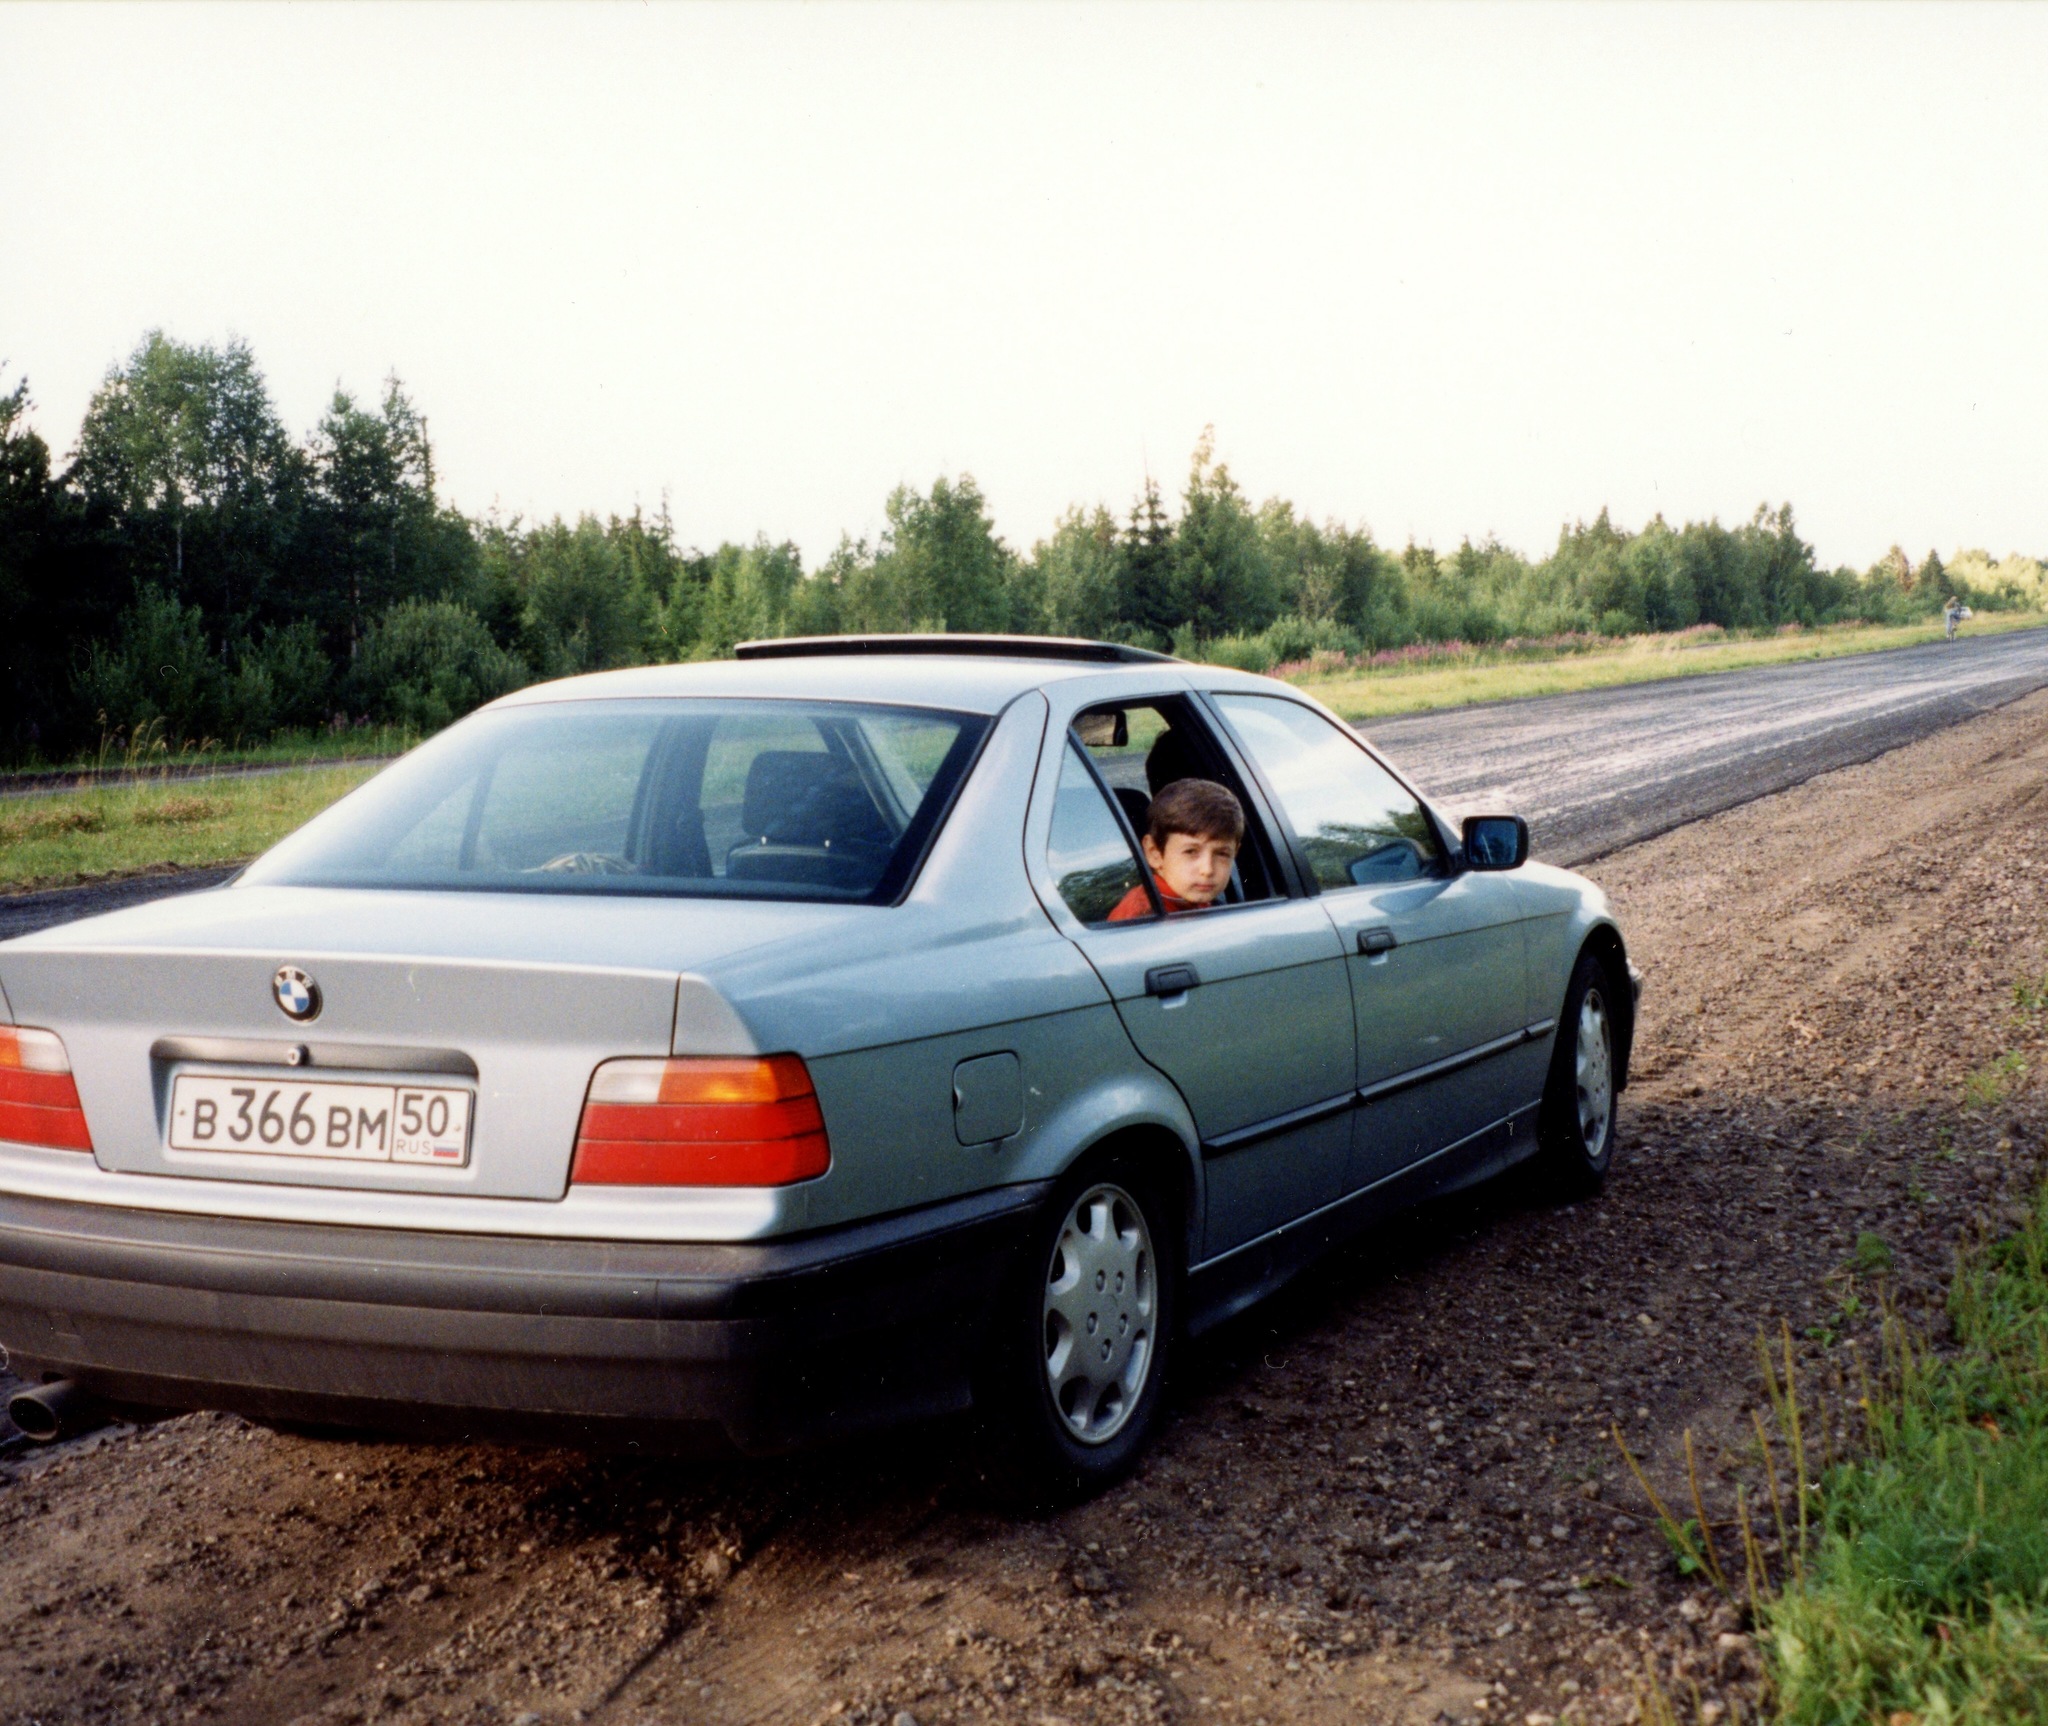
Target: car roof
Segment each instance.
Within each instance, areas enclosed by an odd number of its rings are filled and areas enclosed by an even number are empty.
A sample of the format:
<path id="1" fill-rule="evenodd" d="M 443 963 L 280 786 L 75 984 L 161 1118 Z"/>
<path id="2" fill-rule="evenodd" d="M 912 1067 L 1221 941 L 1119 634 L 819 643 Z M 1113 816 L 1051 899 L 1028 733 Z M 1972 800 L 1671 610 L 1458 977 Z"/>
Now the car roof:
<path id="1" fill-rule="evenodd" d="M 570 700 L 697 696 L 873 701 L 994 715 L 1024 692 L 1083 679 L 1099 682 L 1106 699 L 1128 691 L 1183 687 L 1194 666 L 1174 661 L 1126 665 L 980 652 L 958 656 L 926 651 L 913 654 L 870 653 L 857 655 L 727 660 L 640 667 L 585 675 L 532 686 L 500 699 L 495 707 Z M 1267 680 L 1203 666 L 1204 681 L 1256 687 Z"/>

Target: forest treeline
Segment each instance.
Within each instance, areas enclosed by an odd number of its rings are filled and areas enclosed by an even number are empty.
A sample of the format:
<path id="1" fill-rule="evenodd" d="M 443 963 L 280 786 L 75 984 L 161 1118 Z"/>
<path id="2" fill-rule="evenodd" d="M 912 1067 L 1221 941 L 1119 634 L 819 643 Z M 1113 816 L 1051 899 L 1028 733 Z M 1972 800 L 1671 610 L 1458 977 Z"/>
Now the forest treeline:
<path id="1" fill-rule="evenodd" d="M 1074 507 L 1027 553 L 1004 544 L 970 475 L 894 492 L 878 542 L 847 538 L 812 570 L 789 542 L 686 547 L 667 512 L 526 524 L 465 516 L 439 496 L 427 421 L 395 377 L 370 401 L 339 390 L 308 436 L 288 432 L 247 344 L 190 345 L 152 331 L 93 394 L 73 448 L 59 460 L 31 425 L 28 380 L 0 389 L 0 759 L 60 759 L 142 731 L 176 741 L 258 742 L 280 733 L 376 721 L 429 730 L 526 681 L 637 663 L 719 656 L 747 637 L 885 630 L 1019 631 L 1120 639 L 1261 669 L 1326 651 L 1364 653 L 1428 642 L 1663 631 L 1707 623 L 1735 629 L 1926 617 L 1953 591 L 1975 606 L 2043 605 L 2048 588 L 2033 558 L 1891 554 L 1866 571 L 1820 568 L 1786 505 L 1740 523 L 1573 524 L 1540 561 L 1489 540 L 1450 551 L 1380 546 L 1365 527 L 1309 520 L 1283 499 L 1252 503 L 1204 437 L 1176 494 L 1149 482 L 1128 508 Z"/>

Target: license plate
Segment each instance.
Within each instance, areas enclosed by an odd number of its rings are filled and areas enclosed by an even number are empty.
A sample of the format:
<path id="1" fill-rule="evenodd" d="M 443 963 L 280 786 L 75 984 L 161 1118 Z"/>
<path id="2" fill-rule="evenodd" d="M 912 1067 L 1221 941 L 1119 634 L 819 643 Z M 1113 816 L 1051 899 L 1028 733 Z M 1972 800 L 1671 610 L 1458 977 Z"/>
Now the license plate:
<path id="1" fill-rule="evenodd" d="M 169 1137 L 171 1150 L 224 1151 L 460 1167 L 467 1163 L 472 1093 L 466 1089 L 315 1081 L 287 1082 L 182 1074 L 174 1080 Z"/>

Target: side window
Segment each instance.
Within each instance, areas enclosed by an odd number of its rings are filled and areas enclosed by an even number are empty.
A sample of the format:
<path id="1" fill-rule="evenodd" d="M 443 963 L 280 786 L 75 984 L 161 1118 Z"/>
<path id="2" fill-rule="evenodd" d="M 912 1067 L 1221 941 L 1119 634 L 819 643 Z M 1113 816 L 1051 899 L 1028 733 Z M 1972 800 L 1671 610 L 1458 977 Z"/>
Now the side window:
<path id="1" fill-rule="evenodd" d="M 1086 924 L 1104 923 L 1135 889 L 1142 897 L 1145 876 L 1124 832 L 1071 738 L 1064 750 L 1048 844 L 1048 863 L 1058 891 L 1073 914 Z M 1156 914 L 1148 898 L 1142 916 Z"/>
<path id="2" fill-rule="evenodd" d="M 1320 887 L 1328 889 L 1399 882 L 1437 875 L 1444 864 L 1434 827 L 1421 805 L 1353 740 L 1316 712 L 1283 698 L 1219 693 L 1213 698 L 1270 785 Z"/>
<path id="3" fill-rule="evenodd" d="M 1074 733 L 1136 834 L 1147 832 L 1152 797 L 1174 782 L 1190 778 L 1215 781 L 1236 795 L 1244 809 L 1248 829 L 1224 903 L 1254 902 L 1282 896 L 1274 860 L 1253 806 L 1214 735 L 1212 727 L 1183 696 L 1107 704 L 1084 711 L 1074 721 Z"/>

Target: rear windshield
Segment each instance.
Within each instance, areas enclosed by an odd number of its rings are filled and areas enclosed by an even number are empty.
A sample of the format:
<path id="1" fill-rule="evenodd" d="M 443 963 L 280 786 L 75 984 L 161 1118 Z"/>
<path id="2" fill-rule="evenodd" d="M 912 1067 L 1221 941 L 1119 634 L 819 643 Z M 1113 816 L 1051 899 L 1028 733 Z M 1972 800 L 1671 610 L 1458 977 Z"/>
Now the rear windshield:
<path id="1" fill-rule="evenodd" d="M 243 880 L 272 884 L 885 902 L 899 893 L 988 727 L 983 717 L 919 708 L 786 700 L 667 700 L 547 702 L 477 715 L 422 746 L 264 855 Z"/>

